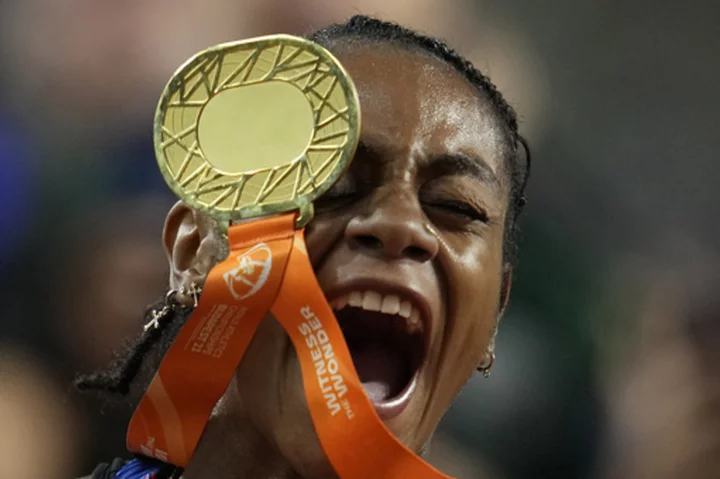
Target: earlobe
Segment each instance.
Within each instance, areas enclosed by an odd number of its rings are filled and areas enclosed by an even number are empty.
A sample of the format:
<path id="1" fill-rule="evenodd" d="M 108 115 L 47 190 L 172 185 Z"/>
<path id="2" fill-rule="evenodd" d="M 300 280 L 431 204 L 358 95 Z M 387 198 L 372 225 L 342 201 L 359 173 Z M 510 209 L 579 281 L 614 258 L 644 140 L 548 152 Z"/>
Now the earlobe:
<path id="1" fill-rule="evenodd" d="M 167 216 L 163 233 L 163 242 L 170 268 L 170 288 L 178 290 L 191 288 L 191 284 L 201 285 L 205 283 L 205 278 L 215 262 L 216 250 L 215 240 L 212 236 L 212 232 L 200 214 L 182 202 L 178 202 L 172 207 Z"/>

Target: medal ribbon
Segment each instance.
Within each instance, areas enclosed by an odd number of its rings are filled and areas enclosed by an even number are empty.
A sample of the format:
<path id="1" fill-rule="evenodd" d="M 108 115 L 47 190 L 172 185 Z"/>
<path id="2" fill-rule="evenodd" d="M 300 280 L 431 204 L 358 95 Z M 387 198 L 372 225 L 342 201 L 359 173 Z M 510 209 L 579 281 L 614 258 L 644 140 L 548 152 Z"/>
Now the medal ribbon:
<path id="1" fill-rule="evenodd" d="M 339 477 L 343 479 L 392 478 L 451 479 L 425 462 L 396 439 L 377 415 L 359 380 L 341 330 L 318 284 L 305 247 L 304 229 L 295 231 L 295 214 L 288 214 L 230 227 L 228 236 L 231 253 L 226 260 L 214 267 L 208 276 L 199 305 L 183 327 L 163 359 L 159 369 L 131 419 L 127 435 L 128 450 L 183 467 L 187 466 L 215 405 L 227 388 L 262 318 L 269 310 L 285 329 L 294 345 L 301 367 L 306 399 L 321 445 Z"/>

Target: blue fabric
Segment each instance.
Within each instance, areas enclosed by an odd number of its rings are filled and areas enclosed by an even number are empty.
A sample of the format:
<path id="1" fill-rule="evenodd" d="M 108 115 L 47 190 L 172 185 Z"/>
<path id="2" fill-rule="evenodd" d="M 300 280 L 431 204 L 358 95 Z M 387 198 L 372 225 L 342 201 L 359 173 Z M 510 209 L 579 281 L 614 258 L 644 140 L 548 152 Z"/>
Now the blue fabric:
<path id="1" fill-rule="evenodd" d="M 135 458 L 126 463 L 115 475 L 115 479 L 163 479 L 158 475 L 164 467 L 168 466 L 158 462 L 143 458 Z"/>

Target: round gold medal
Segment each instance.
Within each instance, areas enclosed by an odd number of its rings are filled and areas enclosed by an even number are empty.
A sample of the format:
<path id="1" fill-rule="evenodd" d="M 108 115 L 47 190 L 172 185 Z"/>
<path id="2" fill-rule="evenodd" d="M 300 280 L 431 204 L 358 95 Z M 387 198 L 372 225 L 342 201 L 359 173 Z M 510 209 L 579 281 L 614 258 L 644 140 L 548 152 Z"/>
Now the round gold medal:
<path id="1" fill-rule="evenodd" d="M 155 150 L 162 174 L 173 191 L 186 203 L 224 222 L 301 210 L 301 227 L 312 215 L 312 201 L 329 189 L 349 165 L 357 144 L 360 127 L 359 101 L 353 83 L 338 61 L 324 48 L 305 39 L 288 35 L 275 35 L 219 45 L 195 55 L 178 70 L 165 88 L 156 113 L 154 133 Z"/>

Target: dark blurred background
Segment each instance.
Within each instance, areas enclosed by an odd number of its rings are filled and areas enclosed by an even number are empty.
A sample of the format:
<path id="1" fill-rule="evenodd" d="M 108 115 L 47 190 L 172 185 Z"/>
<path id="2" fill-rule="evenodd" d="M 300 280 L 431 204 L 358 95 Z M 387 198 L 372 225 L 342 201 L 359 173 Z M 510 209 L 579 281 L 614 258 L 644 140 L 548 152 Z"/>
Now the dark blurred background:
<path id="1" fill-rule="evenodd" d="M 518 111 L 536 157 L 511 308 L 501 325 L 492 379 L 473 378 L 443 423 L 433 452 L 433 463 L 461 478 L 510 479 L 686 479 L 720 479 L 720 213 L 716 182 L 720 179 L 720 2 L 715 1 L 437 0 L 124 0 L 0 0 L 0 479 L 66 478 L 90 472 L 96 462 L 123 454 L 124 431 L 131 409 L 78 395 L 69 384 L 76 371 L 90 371 L 104 364 L 124 337 L 138 333 L 144 307 L 163 293 L 168 271 L 159 238 L 165 212 L 174 200 L 157 170 L 152 147 L 152 117 L 159 94 L 175 68 L 195 52 L 216 43 L 264 33 L 302 33 L 357 12 L 378 15 L 444 38 L 490 75 Z"/>

